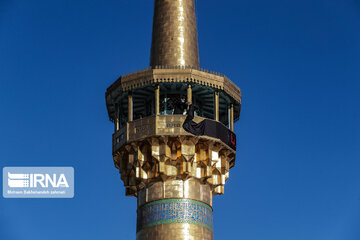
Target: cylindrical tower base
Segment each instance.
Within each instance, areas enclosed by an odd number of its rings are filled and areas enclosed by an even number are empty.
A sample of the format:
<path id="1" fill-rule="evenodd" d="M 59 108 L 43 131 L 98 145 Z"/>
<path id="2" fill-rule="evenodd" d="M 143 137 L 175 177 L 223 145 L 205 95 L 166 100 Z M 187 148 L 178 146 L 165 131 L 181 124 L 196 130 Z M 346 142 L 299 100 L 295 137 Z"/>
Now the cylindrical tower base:
<path id="1" fill-rule="evenodd" d="M 142 189 L 139 193 L 138 199 L 137 240 L 213 240 L 213 222 L 211 202 L 212 197 L 209 185 L 202 184 L 196 179 L 189 180 L 169 180 L 162 182 L 158 182 Z"/>

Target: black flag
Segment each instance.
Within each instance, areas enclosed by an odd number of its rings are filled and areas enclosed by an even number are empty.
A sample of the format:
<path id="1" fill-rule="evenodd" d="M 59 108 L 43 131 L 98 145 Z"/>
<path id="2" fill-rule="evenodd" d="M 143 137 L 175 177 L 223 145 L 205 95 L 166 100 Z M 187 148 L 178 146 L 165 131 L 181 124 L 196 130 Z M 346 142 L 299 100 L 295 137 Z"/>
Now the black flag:
<path id="1" fill-rule="evenodd" d="M 190 104 L 187 117 L 184 122 L 182 126 L 183 126 L 184 130 L 197 136 L 205 135 L 211 137 L 220 139 L 222 141 L 233 149 L 236 150 L 236 136 L 234 132 L 233 132 L 221 123 L 213 120 L 207 119 L 204 120 L 198 123 L 197 123 L 193 121 L 194 115 L 194 106 Z"/>

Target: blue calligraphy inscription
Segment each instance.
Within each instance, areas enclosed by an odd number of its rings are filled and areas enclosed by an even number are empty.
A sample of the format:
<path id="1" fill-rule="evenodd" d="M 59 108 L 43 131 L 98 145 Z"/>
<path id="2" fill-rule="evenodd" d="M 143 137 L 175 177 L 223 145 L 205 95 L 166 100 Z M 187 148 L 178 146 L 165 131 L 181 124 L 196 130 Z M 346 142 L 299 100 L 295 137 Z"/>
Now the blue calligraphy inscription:
<path id="1" fill-rule="evenodd" d="M 188 199 L 165 199 L 148 203 L 143 206 L 138 210 L 137 225 L 137 231 L 147 227 L 161 224 L 176 223 L 187 223 L 200 225 L 205 227 L 211 230 L 213 229 L 213 220 L 212 211 L 211 207 L 204 203 Z"/>

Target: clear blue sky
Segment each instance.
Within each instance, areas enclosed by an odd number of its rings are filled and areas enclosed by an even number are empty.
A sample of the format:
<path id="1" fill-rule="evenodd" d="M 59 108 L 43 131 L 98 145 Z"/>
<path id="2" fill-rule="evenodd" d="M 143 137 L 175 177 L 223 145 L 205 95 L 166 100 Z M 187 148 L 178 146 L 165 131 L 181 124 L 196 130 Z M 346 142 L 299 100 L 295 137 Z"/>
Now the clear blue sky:
<path id="1" fill-rule="evenodd" d="M 360 47 L 360 0 L 229 0 L 225 1 L 199 0 L 197 4 L 201 66 L 225 74 L 242 88 L 243 102 L 241 120 L 235 124 L 238 141 L 236 165 L 232 170 L 223 195 L 214 197 L 214 217 L 215 239 L 268 240 L 360 240 Z M 111 146 L 112 123 L 108 120 L 104 96 L 106 88 L 122 74 L 147 67 L 149 63 L 153 7 L 153 0 L 50 0 L 0 0 L 0 166 L 73 166 L 75 170 L 75 199 L 0 199 L 0 240 L 119 239 L 135 239 L 136 211 L 136 198 L 125 197 L 123 185 L 112 161 Z"/>

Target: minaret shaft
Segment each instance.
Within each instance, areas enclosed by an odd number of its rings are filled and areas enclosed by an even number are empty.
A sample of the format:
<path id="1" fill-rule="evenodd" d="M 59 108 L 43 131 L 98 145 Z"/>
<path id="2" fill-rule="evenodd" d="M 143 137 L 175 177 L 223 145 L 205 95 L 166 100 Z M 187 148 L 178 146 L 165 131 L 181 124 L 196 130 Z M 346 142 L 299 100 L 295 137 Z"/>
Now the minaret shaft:
<path id="1" fill-rule="evenodd" d="M 195 8 L 195 0 L 155 0 L 155 6 L 153 22 L 153 27 L 151 51 L 150 66 L 154 67 L 159 66 L 188 66 L 198 68 L 199 66 L 199 57 L 197 31 Z"/>

